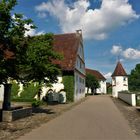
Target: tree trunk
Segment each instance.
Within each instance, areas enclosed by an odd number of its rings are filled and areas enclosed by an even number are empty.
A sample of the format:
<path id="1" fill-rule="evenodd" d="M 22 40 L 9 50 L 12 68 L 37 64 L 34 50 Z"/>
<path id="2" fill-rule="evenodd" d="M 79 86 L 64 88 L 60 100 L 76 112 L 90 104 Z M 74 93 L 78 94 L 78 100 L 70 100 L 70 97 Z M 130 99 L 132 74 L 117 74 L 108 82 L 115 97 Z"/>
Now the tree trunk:
<path id="1" fill-rule="evenodd" d="M 10 101 L 11 94 L 11 90 L 12 84 L 4 84 L 4 95 L 3 108 L 1 109 L 5 110 L 9 110 L 11 106 L 11 99 Z"/>

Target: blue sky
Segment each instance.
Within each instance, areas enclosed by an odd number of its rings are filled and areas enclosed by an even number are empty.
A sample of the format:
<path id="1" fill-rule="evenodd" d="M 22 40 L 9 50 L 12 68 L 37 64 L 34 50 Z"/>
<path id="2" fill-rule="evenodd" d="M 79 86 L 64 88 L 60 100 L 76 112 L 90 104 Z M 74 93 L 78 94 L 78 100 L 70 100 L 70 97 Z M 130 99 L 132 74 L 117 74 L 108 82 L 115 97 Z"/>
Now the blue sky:
<path id="1" fill-rule="evenodd" d="M 84 43 L 85 57 L 86 67 L 98 70 L 102 73 L 108 78 L 114 70 L 119 55 L 119 57 L 127 73 L 129 74 L 131 70 L 135 67 L 136 64 L 140 62 L 140 0 L 77 0 L 19 0 L 17 5 L 14 9 L 13 13 L 15 12 L 24 14 L 28 18 L 33 19 L 34 23 L 38 28 L 29 32 L 32 35 L 50 32 L 58 34 L 61 33 L 75 32 L 76 29 L 82 29 L 83 33 Z"/>

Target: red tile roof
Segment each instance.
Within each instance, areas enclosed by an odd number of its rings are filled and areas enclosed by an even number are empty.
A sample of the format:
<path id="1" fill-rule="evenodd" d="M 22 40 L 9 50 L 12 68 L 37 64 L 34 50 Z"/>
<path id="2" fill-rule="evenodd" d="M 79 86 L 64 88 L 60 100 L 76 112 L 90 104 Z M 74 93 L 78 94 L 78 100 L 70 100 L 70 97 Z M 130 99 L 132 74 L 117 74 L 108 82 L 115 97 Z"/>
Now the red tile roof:
<path id="1" fill-rule="evenodd" d="M 54 50 L 59 53 L 63 55 L 63 59 L 61 60 L 57 60 L 53 61 L 54 64 L 58 64 L 61 68 L 63 70 L 74 70 L 75 66 L 76 60 L 78 49 L 80 45 L 79 46 L 81 39 L 81 38 L 80 34 L 76 33 L 72 33 L 68 34 L 64 34 L 54 35 Z"/>
<path id="2" fill-rule="evenodd" d="M 117 64 L 115 69 L 112 75 L 112 77 L 117 76 L 127 76 L 127 74 L 124 69 L 121 63 L 120 64 L 120 60 Z"/>
<path id="3" fill-rule="evenodd" d="M 106 80 L 106 79 L 99 71 L 86 68 L 86 73 L 94 75 L 98 80 Z"/>

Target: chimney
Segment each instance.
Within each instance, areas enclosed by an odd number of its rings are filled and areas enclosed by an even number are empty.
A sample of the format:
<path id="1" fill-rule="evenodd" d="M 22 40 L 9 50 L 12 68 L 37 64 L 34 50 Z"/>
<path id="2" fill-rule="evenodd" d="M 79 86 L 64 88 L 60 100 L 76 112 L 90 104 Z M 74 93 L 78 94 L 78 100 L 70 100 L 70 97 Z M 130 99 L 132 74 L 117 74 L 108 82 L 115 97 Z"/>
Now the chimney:
<path id="1" fill-rule="evenodd" d="M 80 29 L 76 30 L 76 33 L 82 35 L 82 31 L 83 30 Z"/>

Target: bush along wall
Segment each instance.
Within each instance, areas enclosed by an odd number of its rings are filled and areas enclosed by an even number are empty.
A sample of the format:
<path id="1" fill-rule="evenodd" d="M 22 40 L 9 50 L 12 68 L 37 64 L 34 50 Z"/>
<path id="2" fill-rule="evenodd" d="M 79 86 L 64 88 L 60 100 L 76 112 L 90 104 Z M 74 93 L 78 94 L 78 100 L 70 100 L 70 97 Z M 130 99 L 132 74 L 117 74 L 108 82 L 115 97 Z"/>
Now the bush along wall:
<path id="1" fill-rule="evenodd" d="M 19 88 L 20 88 L 18 83 L 14 82 L 12 82 L 11 95 L 11 99 L 14 99 L 18 97 Z"/>
<path id="2" fill-rule="evenodd" d="M 63 76 L 63 80 L 64 88 L 66 92 L 66 96 L 67 102 L 73 102 L 74 100 L 74 76 Z"/>
<path id="3" fill-rule="evenodd" d="M 38 93 L 39 87 L 40 87 L 38 83 L 34 84 L 36 83 L 31 83 L 29 84 L 25 86 L 24 85 L 23 91 L 19 94 L 21 95 L 17 97 L 12 99 L 13 101 L 22 102 L 31 102 L 37 100 L 35 99 L 34 98 L 37 93 Z"/>

